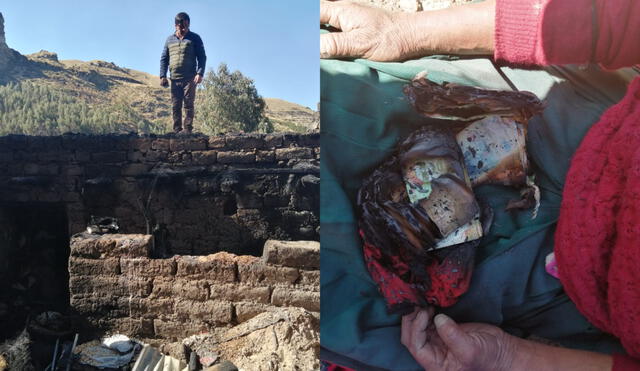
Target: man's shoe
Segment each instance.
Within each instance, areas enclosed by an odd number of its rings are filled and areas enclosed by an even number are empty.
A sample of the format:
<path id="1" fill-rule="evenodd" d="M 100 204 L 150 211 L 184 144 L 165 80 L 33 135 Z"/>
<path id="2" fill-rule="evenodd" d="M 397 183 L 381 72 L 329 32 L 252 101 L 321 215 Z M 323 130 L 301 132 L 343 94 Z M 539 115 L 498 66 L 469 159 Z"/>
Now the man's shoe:
<path id="1" fill-rule="evenodd" d="M 182 130 L 182 128 L 174 128 L 173 131 L 174 134 L 177 134 L 181 132 Z"/>
<path id="2" fill-rule="evenodd" d="M 191 128 L 186 128 L 184 132 L 186 134 L 191 134 L 193 133 L 193 129 Z"/>

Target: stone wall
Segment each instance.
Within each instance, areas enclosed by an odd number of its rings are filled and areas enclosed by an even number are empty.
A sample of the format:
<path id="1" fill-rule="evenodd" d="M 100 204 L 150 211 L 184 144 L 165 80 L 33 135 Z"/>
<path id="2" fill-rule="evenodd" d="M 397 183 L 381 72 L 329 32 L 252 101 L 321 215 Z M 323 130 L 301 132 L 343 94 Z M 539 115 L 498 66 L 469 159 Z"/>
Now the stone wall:
<path id="1" fill-rule="evenodd" d="M 168 241 L 168 253 L 202 255 L 223 251 L 241 254 L 260 255 L 263 243 L 268 239 L 293 240 L 318 240 L 319 178 L 319 135 L 274 134 L 270 135 L 235 135 L 208 137 L 202 135 L 180 136 L 162 136 L 110 135 L 101 136 L 67 135 L 52 137 L 10 136 L 0 137 L 0 202 L 24 202 L 61 203 L 66 207 L 70 235 L 84 230 L 92 215 L 118 217 L 122 233 L 152 233 L 156 226 L 156 241 Z"/>
<path id="2" fill-rule="evenodd" d="M 180 340 L 190 335 L 213 331 L 244 322 L 261 313 L 281 307 L 300 307 L 313 312 L 320 312 L 319 275 L 319 242 L 301 242 L 269 241 L 265 244 L 263 257 L 243 256 L 222 252 L 206 256 L 177 256 L 166 259 L 150 259 L 152 235 L 91 235 L 82 233 L 71 238 L 71 256 L 69 260 L 71 307 L 84 323 L 84 327 L 102 332 L 121 333 L 145 339 L 157 339 L 160 343 Z"/>

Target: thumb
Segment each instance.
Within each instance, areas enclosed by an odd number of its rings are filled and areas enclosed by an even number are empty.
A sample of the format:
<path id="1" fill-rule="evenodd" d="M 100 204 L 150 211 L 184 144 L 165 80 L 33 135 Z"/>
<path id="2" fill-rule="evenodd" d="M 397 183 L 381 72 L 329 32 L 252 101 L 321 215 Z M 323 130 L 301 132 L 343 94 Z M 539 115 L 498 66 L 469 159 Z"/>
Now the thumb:
<path id="1" fill-rule="evenodd" d="M 333 33 L 320 34 L 320 57 L 324 59 L 331 58 L 342 58 L 347 57 L 356 58 L 361 57 L 364 53 L 358 46 L 351 32 L 333 32 Z"/>
<path id="2" fill-rule="evenodd" d="M 443 314 L 438 314 L 434 319 L 434 323 L 438 334 L 441 339 L 446 345 L 449 350 L 460 360 L 469 360 L 474 358 L 476 347 L 472 338 L 467 333 L 463 331 L 461 327 L 449 317 Z"/>

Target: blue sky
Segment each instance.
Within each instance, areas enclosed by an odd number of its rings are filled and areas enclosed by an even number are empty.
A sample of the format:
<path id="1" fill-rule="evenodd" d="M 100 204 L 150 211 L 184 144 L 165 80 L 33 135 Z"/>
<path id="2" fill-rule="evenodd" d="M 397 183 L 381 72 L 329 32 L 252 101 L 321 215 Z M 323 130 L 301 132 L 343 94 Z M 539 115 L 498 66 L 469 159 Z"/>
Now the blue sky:
<path id="1" fill-rule="evenodd" d="M 184 1 L 59 0 L 55 1 L 3 1 L 0 10 L 4 16 L 7 44 L 23 54 L 29 54 L 43 49 L 58 53 L 59 59 L 104 60 L 118 65 L 159 75 L 159 59 L 165 39 L 174 31 L 173 18 L 180 11 L 186 11 L 191 17 L 191 29 L 203 38 L 207 55 L 207 68 L 216 69 L 221 62 L 226 62 L 231 70 L 238 70 L 254 80 L 259 93 L 264 97 L 280 98 L 315 109 L 319 99 L 319 38 L 318 34 L 319 2 L 315 0 L 242 0 L 220 1 L 190 0 Z"/>

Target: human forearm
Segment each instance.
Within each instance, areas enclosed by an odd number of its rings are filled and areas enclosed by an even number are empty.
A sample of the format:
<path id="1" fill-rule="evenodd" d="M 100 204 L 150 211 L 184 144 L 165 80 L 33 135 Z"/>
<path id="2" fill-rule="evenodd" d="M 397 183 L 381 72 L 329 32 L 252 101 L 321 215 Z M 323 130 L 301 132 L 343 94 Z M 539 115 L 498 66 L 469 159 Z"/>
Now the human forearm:
<path id="1" fill-rule="evenodd" d="M 613 362 L 612 356 L 604 354 L 579 350 L 556 347 L 513 337 L 515 348 L 515 352 L 512 367 L 512 371 L 529 371 L 533 370 L 540 371 L 607 371 L 612 370 Z"/>
<path id="2" fill-rule="evenodd" d="M 413 13 L 393 13 L 381 9 L 347 1 L 328 1 L 322 0 L 320 8 L 320 24 L 328 24 L 341 31 L 321 35 L 320 50 L 322 58 L 364 58 L 379 61 L 400 61 L 438 53 L 455 54 L 492 54 L 494 41 L 495 0 L 488 0 L 482 3 L 456 6 L 442 10 Z"/>
<path id="3" fill-rule="evenodd" d="M 440 10 L 415 13 L 408 17 L 407 33 L 406 37 L 410 40 L 407 44 L 415 46 L 408 57 L 416 57 L 434 54 L 479 55 L 493 54 L 494 46 L 495 0 L 488 0 L 480 3 L 456 6 Z"/>

